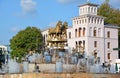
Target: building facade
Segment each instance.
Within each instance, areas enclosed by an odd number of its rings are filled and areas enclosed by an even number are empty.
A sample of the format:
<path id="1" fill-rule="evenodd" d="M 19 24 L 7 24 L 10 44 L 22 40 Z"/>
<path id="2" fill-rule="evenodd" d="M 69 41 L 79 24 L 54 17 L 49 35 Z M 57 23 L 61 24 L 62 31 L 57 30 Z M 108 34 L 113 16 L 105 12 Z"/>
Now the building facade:
<path id="1" fill-rule="evenodd" d="M 79 16 L 72 18 L 72 23 L 73 25 L 67 29 L 67 44 L 70 49 L 76 49 L 76 51 L 80 52 L 80 51 L 84 52 L 86 56 L 90 56 L 92 55 L 96 57 L 99 57 L 101 61 L 101 63 L 108 62 L 114 62 L 116 58 L 117 60 L 118 58 L 118 51 L 114 51 L 113 48 L 118 48 L 118 28 L 117 26 L 109 25 L 104 25 L 104 17 L 102 16 L 98 16 L 97 13 L 97 9 L 98 9 L 97 7 L 98 5 L 90 3 L 86 3 L 86 4 L 79 6 Z M 49 33 L 47 29 L 46 31 L 43 31 L 42 33 L 45 39 L 44 39 L 46 44 L 47 42 L 46 38 L 47 39 L 48 37 L 46 36 L 50 34 Z M 72 53 L 72 50 L 71 51 Z"/>
<path id="2" fill-rule="evenodd" d="M 108 25 L 104 25 L 104 17 L 100 16 L 97 15 L 97 6 L 96 4 L 89 3 L 79 6 L 79 16 L 75 17 L 72 19 L 73 25 L 72 27 L 67 30 L 68 44 L 69 47 L 72 48 L 76 48 L 83 47 L 84 49 L 84 51 L 87 57 L 88 56 L 94 55 L 96 57 L 100 57 L 101 61 L 101 63 L 111 61 L 109 62 L 114 62 L 118 57 L 118 51 L 114 51 L 113 48 L 118 47 L 118 31 L 117 26 Z"/>

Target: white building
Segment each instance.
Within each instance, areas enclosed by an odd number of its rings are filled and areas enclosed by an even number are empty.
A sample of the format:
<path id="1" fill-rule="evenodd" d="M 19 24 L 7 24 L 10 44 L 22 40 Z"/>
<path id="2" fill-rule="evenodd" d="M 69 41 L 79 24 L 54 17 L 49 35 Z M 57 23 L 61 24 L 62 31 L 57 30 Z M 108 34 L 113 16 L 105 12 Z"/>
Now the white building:
<path id="1" fill-rule="evenodd" d="M 118 51 L 114 51 L 113 48 L 118 48 L 118 27 L 116 26 L 108 25 L 104 25 L 104 17 L 100 16 L 97 15 L 97 6 L 96 4 L 88 3 L 80 6 L 79 7 L 79 16 L 75 17 L 72 19 L 73 25 L 71 28 L 67 29 L 68 45 L 68 47 L 73 48 L 77 48 L 75 47 L 80 46 L 84 47 L 85 54 L 88 56 L 92 54 L 98 56 L 96 57 L 100 57 L 101 61 L 101 63 L 106 62 L 104 61 L 109 61 L 114 62 L 118 57 Z"/>
<path id="2" fill-rule="evenodd" d="M 3 57 L 5 58 L 4 63 L 8 62 L 9 55 L 8 57 L 9 54 L 8 47 L 4 45 L 0 45 L 0 57 L 1 59 L 3 54 L 4 56 Z"/>
<path id="3" fill-rule="evenodd" d="M 50 30 L 47 29 L 43 31 L 42 30 L 43 39 L 45 43 L 46 45 L 47 43 L 48 31 Z"/>
<path id="4" fill-rule="evenodd" d="M 72 49 L 75 48 L 77 48 L 79 46 L 84 47 L 84 51 L 87 56 L 90 56 L 91 54 L 95 55 L 101 59 L 101 63 L 106 62 L 104 61 L 108 61 L 115 62 L 115 59 L 118 59 L 118 51 L 114 51 L 113 48 L 118 48 L 118 28 L 117 26 L 109 25 L 104 25 L 104 17 L 102 16 L 98 16 L 97 13 L 97 6 L 96 4 L 88 3 L 80 6 L 79 7 L 79 16 L 73 18 L 72 20 L 73 26 L 67 29 L 67 39 L 68 47 Z M 45 43 L 48 41 L 46 41 L 48 33 L 48 30 L 42 32 L 45 42 Z"/>

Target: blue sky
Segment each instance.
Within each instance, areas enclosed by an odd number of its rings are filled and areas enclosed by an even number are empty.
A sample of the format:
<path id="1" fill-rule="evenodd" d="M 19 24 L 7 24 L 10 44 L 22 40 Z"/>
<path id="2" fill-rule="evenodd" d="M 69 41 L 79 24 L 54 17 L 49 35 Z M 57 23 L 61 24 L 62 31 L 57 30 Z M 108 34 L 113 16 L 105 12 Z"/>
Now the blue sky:
<path id="1" fill-rule="evenodd" d="M 83 4 L 87 2 L 87 0 L 0 0 L 0 44 L 9 44 L 9 40 L 21 30 L 26 28 L 28 26 L 35 26 L 41 29 L 44 29 L 49 27 L 53 27 L 56 23 L 56 22 L 60 20 L 63 21 L 67 21 L 70 27 L 72 24 L 71 18 L 78 16 L 78 5 Z M 113 7 L 118 8 L 120 8 L 120 1 L 118 0 L 111 0 L 110 3 Z M 95 3 L 100 5 L 104 0 L 90 0 L 90 2 Z"/>

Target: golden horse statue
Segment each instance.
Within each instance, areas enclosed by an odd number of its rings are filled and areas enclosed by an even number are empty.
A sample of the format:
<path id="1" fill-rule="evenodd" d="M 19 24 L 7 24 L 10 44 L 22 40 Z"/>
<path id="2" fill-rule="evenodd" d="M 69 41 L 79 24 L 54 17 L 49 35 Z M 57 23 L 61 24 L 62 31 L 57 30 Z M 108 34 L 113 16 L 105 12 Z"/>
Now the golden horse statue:
<path id="1" fill-rule="evenodd" d="M 56 25 L 56 27 L 54 28 L 50 28 L 49 30 L 49 34 L 55 33 L 58 34 L 56 33 L 61 33 L 62 22 L 60 20 Z"/>

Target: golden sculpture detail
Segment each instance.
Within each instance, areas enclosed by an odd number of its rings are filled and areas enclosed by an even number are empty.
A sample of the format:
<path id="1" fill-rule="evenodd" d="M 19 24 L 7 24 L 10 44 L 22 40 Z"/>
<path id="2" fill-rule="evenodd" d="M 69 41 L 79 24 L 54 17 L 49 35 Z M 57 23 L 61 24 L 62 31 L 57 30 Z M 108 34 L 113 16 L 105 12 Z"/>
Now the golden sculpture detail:
<path id="1" fill-rule="evenodd" d="M 59 22 L 57 23 L 55 28 L 50 28 L 49 31 L 47 41 L 49 47 L 57 47 L 61 49 L 63 49 L 64 48 L 66 43 L 67 43 L 67 34 L 66 30 L 68 27 L 68 23 L 66 22 L 63 23 L 63 25 L 61 21 L 57 21 Z"/>

